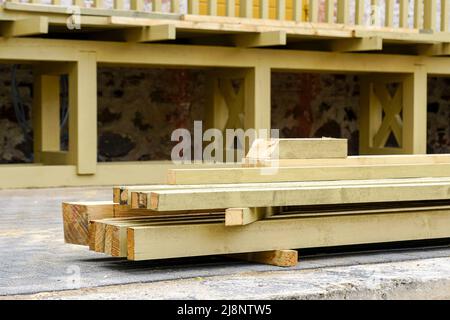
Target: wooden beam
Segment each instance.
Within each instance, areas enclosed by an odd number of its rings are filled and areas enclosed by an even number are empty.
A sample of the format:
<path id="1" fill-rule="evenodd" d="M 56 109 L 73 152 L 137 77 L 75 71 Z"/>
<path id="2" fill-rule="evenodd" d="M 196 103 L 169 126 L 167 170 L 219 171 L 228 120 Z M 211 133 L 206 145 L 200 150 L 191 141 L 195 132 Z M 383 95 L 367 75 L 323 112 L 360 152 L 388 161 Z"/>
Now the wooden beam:
<path id="1" fill-rule="evenodd" d="M 272 215 L 272 211 L 268 208 L 230 208 L 225 210 L 225 225 L 230 227 L 235 226 L 240 226 L 247 225 L 252 223 L 269 217 Z"/>
<path id="2" fill-rule="evenodd" d="M 169 226 L 159 227 L 128 227 L 128 259 L 135 260 L 163 259 L 167 258 L 266 251 L 287 248 L 304 248 L 349 245 L 440 238 L 450 237 L 450 209 L 438 209 L 398 213 L 360 214 L 340 216 L 329 216 L 298 218 L 293 219 L 273 218 L 256 222 L 245 227 L 245 232 L 240 228 L 230 228 L 220 223 L 213 223 Z"/>
<path id="3" fill-rule="evenodd" d="M 88 245 L 89 237 L 89 230 L 88 232 L 89 221 L 98 219 L 111 218 L 113 217 L 113 203 L 106 201 L 97 201 L 93 202 L 64 202 L 62 205 L 63 225 L 64 231 L 64 238 L 66 243 L 81 245 Z"/>
<path id="4" fill-rule="evenodd" d="M 66 165 L 68 162 L 68 152 L 66 151 L 42 151 L 41 154 L 40 159 L 41 163 L 45 164 L 46 165 Z"/>
<path id="5" fill-rule="evenodd" d="M 272 250 L 270 251 L 256 252 L 240 254 L 228 255 L 226 256 L 235 259 L 242 260 L 281 267 L 295 267 L 298 263 L 298 251 L 294 250 Z"/>
<path id="6" fill-rule="evenodd" d="M 0 33 L 2 37 L 12 37 L 29 36 L 43 34 L 47 34 L 48 32 L 49 21 L 47 17 L 40 17 L 35 17 L 29 18 L 13 21 L 7 22 L 3 22 L 0 26 Z"/>
<path id="7" fill-rule="evenodd" d="M 345 139 L 323 138 L 308 138 L 306 139 L 256 139 L 247 154 L 246 159 L 300 159 L 334 158 L 346 158 L 348 153 L 347 140 Z"/>
<path id="8" fill-rule="evenodd" d="M 261 207 L 330 204 L 376 202 L 448 199 L 449 178 L 435 178 L 423 183 L 420 179 L 409 179 L 405 183 L 398 184 L 401 179 L 366 181 L 352 182 L 348 185 L 341 181 L 336 185 L 319 182 L 313 187 L 314 182 L 310 182 L 308 187 L 293 183 L 289 186 L 284 183 L 277 183 L 277 187 L 263 184 L 259 187 L 249 188 L 238 187 L 220 188 L 214 189 L 210 188 L 189 190 L 173 190 L 157 191 L 149 193 L 150 198 L 149 209 L 160 211 L 184 210 L 188 208 L 192 210 L 200 210 L 236 207 Z M 381 185 L 379 181 L 385 181 Z"/>
<path id="9" fill-rule="evenodd" d="M 342 180 L 392 179 L 401 178 L 438 177 L 450 176 L 450 163 L 448 164 L 402 164 L 392 165 L 336 166 L 332 165 L 326 166 L 282 167 L 275 168 L 277 170 L 266 172 L 260 168 L 233 168 L 211 169 L 172 169 L 168 170 L 168 183 L 172 185 L 197 185 L 240 183 L 244 182 L 249 183 L 278 182 Z"/>
<path id="10" fill-rule="evenodd" d="M 376 51 L 381 51 L 383 48 L 383 39 L 380 37 L 367 37 L 369 38 L 354 39 L 350 39 L 334 40 L 330 41 L 330 47 L 331 51 L 344 52 L 353 52 Z"/>
<path id="11" fill-rule="evenodd" d="M 450 155 L 444 154 L 437 154 L 433 155 L 380 155 L 350 156 L 346 158 L 338 159 L 291 159 L 269 160 L 263 160 L 253 161 L 245 158 L 243 162 L 243 167 L 293 167 L 298 167 L 307 166 L 311 167 L 318 166 L 364 166 L 369 165 L 373 166 L 386 165 L 397 165 L 402 164 L 409 165 L 418 164 L 416 165 L 433 164 L 446 164 L 450 163 Z"/>
<path id="12" fill-rule="evenodd" d="M 236 46 L 241 47 L 256 47 L 277 46 L 286 45 L 286 31 L 266 31 L 268 32 L 263 32 L 255 34 L 242 34 L 234 36 L 234 42 Z"/>
<path id="13" fill-rule="evenodd" d="M 69 152 L 68 156 L 70 163 L 77 166 L 77 174 L 82 175 L 94 174 L 96 172 L 97 160 L 97 61 L 95 52 L 88 52 L 80 51 L 77 63 L 73 63 L 69 75 Z"/>
<path id="14" fill-rule="evenodd" d="M 438 44 L 426 46 L 419 48 L 418 53 L 423 55 L 434 56 L 449 56 L 450 54 L 450 43 L 440 43 L 442 44 Z"/>
<path id="15" fill-rule="evenodd" d="M 60 151 L 60 77 L 39 74 L 38 70 L 35 68 L 34 85 L 33 110 L 32 116 L 33 126 L 34 162 L 36 163 L 43 162 L 42 156 L 42 152 L 47 151 Z"/>
<path id="16" fill-rule="evenodd" d="M 170 24 L 163 24 L 161 25 L 157 25 L 149 27 L 137 28 L 129 30 L 124 30 L 124 39 L 129 42 L 152 42 L 159 41 L 172 40 L 176 39 L 176 29 L 174 25 Z"/>

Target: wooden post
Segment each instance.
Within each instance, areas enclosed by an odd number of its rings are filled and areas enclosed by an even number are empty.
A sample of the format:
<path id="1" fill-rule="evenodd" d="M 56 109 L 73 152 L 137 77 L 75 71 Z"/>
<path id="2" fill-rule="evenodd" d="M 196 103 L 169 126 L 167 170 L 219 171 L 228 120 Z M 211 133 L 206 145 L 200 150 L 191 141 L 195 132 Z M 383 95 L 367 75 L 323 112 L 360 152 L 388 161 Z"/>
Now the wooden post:
<path id="1" fill-rule="evenodd" d="M 309 14 L 309 22 L 318 22 L 319 14 L 319 5 L 318 1 L 314 0 L 310 0 L 309 2 L 309 6 L 308 10 Z"/>
<path id="2" fill-rule="evenodd" d="M 217 16 L 217 0 L 208 0 L 208 11 L 207 11 L 209 16 Z"/>
<path id="3" fill-rule="evenodd" d="M 179 0 L 171 0 L 170 3 L 170 9 L 172 13 L 179 13 L 180 11 L 180 4 Z"/>
<path id="4" fill-rule="evenodd" d="M 437 1 L 435 0 L 427 0 L 423 3 L 425 4 L 424 11 L 424 29 L 431 30 L 435 31 L 434 30 L 436 29 L 437 15 Z"/>
<path id="5" fill-rule="evenodd" d="M 97 156 L 97 75 L 96 54 L 93 52 L 80 52 L 78 62 L 73 64 L 69 74 L 69 162 L 77 166 L 77 172 L 79 175 L 88 174 L 93 174 L 96 172 Z"/>
<path id="6" fill-rule="evenodd" d="M 363 25 L 364 23 L 365 2 L 364 0 L 356 0 L 355 7 L 355 24 L 358 25 Z"/>
<path id="7" fill-rule="evenodd" d="M 270 130 L 271 126 L 271 71 L 270 67 L 261 65 L 249 70 L 245 78 L 245 129 L 253 129 L 257 130 L 262 129 Z"/>
<path id="8" fill-rule="evenodd" d="M 413 74 L 406 76 L 403 89 L 404 93 L 403 99 L 404 99 L 403 115 L 404 123 L 404 148 L 407 153 L 416 154 L 426 154 L 427 136 L 427 72 L 423 66 L 418 66 Z"/>
<path id="9" fill-rule="evenodd" d="M 423 26 L 423 4 L 424 6 L 423 0 L 415 0 L 414 9 L 414 28 L 419 29 L 421 29 Z"/>
<path id="10" fill-rule="evenodd" d="M 253 1 L 251 0 L 240 0 L 240 16 L 244 18 L 252 18 L 253 16 Z"/>
<path id="11" fill-rule="evenodd" d="M 338 1 L 338 11 L 337 22 L 343 24 L 348 24 L 349 22 L 349 0 L 342 0 Z"/>
<path id="12" fill-rule="evenodd" d="M 226 16 L 230 17 L 234 17 L 235 15 L 235 0 L 225 0 L 226 2 Z"/>
<path id="13" fill-rule="evenodd" d="M 450 0 L 441 0 L 441 31 L 444 32 L 448 32 L 450 27 L 449 28 L 450 12 Z"/>
<path id="14" fill-rule="evenodd" d="M 42 161 L 41 154 L 45 151 L 60 151 L 60 75 L 49 75 L 35 74 L 34 79 L 34 93 L 33 110 L 34 144 L 34 162 L 38 163 Z"/>
<path id="15" fill-rule="evenodd" d="M 394 21 L 394 8 L 395 0 L 386 0 L 385 7 L 385 26 L 388 27 L 393 27 Z"/>
<path id="16" fill-rule="evenodd" d="M 409 15 L 409 0 L 400 0 L 400 12 L 399 23 L 400 27 L 405 28 L 407 28 L 409 25 L 408 21 Z"/>
<path id="17" fill-rule="evenodd" d="M 277 19 L 280 20 L 285 20 L 285 16 L 286 6 L 285 0 L 277 0 Z"/>
<path id="18" fill-rule="evenodd" d="M 293 0 L 293 9 L 292 7 L 293 13 L 293 19 L 294 21 L 299 22 L 303 21 L 303 0 Z M 266 1 L 267 4 L 267 0 L 262 0 L 262 1 Z M 262 5 L 263 2 L 261 2 Z"/>

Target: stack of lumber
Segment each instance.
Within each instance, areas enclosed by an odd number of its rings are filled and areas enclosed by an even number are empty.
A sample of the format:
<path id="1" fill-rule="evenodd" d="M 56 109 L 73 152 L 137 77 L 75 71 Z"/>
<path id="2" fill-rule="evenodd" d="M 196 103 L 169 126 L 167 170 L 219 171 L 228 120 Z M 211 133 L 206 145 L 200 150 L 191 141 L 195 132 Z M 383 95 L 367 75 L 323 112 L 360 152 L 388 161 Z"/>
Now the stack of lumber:
<path id="1" fill-rule="evenodd" d="M 63 208 L 65 239 L 68 243 L 85 245 L 94 251 L 131 260 L 143 260 L 212 255 L 232 255 L 236 258 L 283 266 L 291 266 L 297 264 L 297 251 L 291 249 L 441 238 L 450 237 L 450 155 L 347 156 L 346 139 L 286 139 L 256 140 L 240 168 L 172 169 L 167 172 L 167 184 L 159 185 L 113 187 L 113 202 L 81 203 L 64 203 Z"/>

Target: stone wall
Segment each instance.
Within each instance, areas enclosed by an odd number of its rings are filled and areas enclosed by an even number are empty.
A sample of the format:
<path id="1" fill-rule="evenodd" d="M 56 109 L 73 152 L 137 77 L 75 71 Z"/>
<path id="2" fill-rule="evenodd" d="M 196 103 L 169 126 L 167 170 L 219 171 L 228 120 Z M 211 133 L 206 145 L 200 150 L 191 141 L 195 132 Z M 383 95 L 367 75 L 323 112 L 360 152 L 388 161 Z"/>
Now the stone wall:
<path id="1" fill-rule="evenodd" d="M 169 140 L 173 129 L 182 127 L 192 130 L 193 120 L 202 120 L 205 114 L 206 98 L 205 74 L 202 70 L 166 69 L 140 69 L 100 68 L 98 75 L 98 93 L 99 161 L 161 160 L 170 158 L 170 152 L 174 144 Z M 274 73 L 272 81 L 272 127 L 280 129 L 280 137 L 344 137 L 349 139 L 349 154 L 358 154 L 358 134 L 359 88 L 357 76 L 349 75 L 286 73 Z M 32 162 L 32 133 L 30 127 L 32 93 L 32 74 L 30 67 L 22 66 L 17 70 L 17 82 L 28 126 L 19 125 L 14 111 L 11 90 L 11 65 L 0 65 L 0 163 Z M 450 78 L 430 78 L 429 82 L 428 107 L 428 153 L 450 153 Z"/>

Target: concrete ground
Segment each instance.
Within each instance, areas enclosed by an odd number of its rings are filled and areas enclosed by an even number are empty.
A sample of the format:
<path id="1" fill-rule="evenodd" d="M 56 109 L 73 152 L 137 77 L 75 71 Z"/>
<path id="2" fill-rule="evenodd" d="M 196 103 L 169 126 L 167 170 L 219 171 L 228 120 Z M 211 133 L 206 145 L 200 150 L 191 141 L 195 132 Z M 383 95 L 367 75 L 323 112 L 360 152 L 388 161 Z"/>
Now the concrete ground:
<path id="1" fill-rule="evenodd" d="M 0 211 L 0 299 L 230 299 L 417 299 L 450 299 L 450 241 L 434 247 L 430 247 L 306 256 L 301 258 L 297 267 L 285 269 L 232 260 L 222 257 L 210 257 L 141 262 L 130 262 L 123 259 L 115 259 L 91 252 L 86 247 L 64 244 L 60 206 L 62 201 L 101 200 L 111 200 L 111 188 L 61 188 L 50 189 L 0 190 L 0 200 L 2 204 Z"/>

